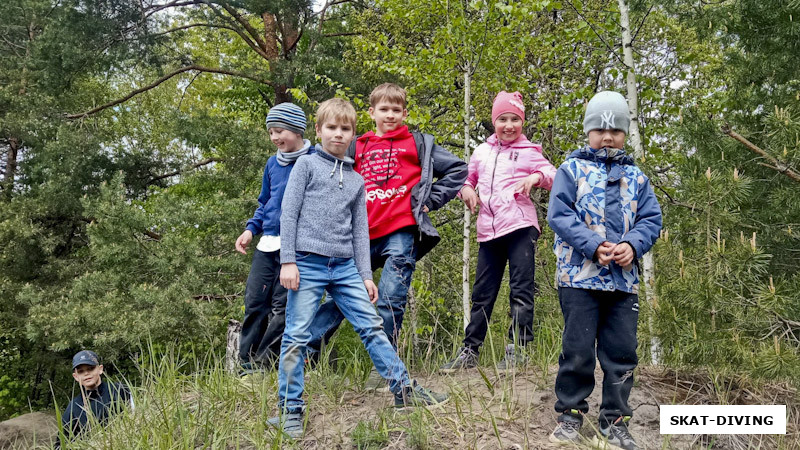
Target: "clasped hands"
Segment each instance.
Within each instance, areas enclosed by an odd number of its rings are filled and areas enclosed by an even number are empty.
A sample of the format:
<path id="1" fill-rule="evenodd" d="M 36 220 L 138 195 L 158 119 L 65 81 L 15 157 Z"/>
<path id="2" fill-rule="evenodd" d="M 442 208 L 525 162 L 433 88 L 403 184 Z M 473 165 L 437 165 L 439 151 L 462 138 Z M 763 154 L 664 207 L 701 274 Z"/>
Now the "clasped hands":
<path id="1" fill-rule="evenodd" d="M 635 256 L 635 252 L 630 244 L 626 242 L 615 244 L 605 240 L 597 249 L 595 253 L 595 258 L 600 265 L 607 265 L 614 261 L 622 267 L 626 267 L 632 263 Z"/>

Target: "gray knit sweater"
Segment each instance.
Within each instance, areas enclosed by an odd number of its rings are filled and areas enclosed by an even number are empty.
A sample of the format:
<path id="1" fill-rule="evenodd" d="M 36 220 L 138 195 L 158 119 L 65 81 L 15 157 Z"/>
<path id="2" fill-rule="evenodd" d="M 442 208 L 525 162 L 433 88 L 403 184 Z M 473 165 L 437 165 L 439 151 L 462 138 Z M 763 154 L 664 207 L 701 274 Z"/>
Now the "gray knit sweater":
<path id="1" fill-rule="evenodd" d="M 372 279 L 369 236 L 366 207 L 364 179 L 353 168 L 352 158 L 341 160 L 327 153 L 318 145 L 316 154 L 302 156 L 297 160 L 288 180 L 282 203 L 280 224 L 281 234 L 280 263 L 294 263 L 296 259 L 295 251 L 304 251 L 330 257 L 354 258 L 358 272 L 364 280 Z"/>

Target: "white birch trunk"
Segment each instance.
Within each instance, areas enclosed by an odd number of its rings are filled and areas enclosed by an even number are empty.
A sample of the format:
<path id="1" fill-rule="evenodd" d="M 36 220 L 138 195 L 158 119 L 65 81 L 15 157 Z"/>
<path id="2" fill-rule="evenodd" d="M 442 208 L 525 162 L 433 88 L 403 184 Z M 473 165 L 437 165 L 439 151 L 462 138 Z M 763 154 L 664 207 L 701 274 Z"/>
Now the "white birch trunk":
<path id="1" fill-rule="evenodd" d="M 464 209 L 463 244 L 462 265 L 462 292 L 463 322 L 465 330 L 469 323 L 470 313 L 470 286 L 469 282 L 470 264 L 470 232 L 471 214 L 469 209 L 465 204 Z M 470 110 L 471 88 L 471 77 L 469 65 L 466 65 L 464 72 L 464 108 L 465 113 L 464 120 L 464 147 L 465 161 L 469 164 L 470 154 Z"/>
<path id="2" fill-rule="evenodd" d="M 634 156 L 637 160 L 645 156 L 638 122 L 638 93 L 636 81 L 635 67 L 632 49 L 632 39 L 628 7 L 625 0 L 618 0 L 621 20 L 623 51 L 623 60 L 627 68 L 626 79 L 627 96 L 631 117 L 631 122 L 628 136 L 630 145 L 634 150 Z M 645 288 L 645 299 L 651 307 L 655 308 L 657 304 L 654 286 L 654 262 L 652 254 L 649 252 L 643 256 L 644 273 L 643 278 L 643 284 Z M 653 365 L 659 365 L 660 341 L 653 335 L 652 316 L 651 314 L 647 323 L 651 338 L 650 348 L 651 352 L 651 360 Z"/>

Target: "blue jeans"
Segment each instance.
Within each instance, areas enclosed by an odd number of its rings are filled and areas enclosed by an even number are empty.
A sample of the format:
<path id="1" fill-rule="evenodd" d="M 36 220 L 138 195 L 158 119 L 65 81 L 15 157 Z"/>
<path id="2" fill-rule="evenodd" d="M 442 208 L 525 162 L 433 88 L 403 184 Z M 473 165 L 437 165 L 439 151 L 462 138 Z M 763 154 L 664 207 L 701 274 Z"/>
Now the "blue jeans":
<path id="1" fill-rule="evenodd" d="M 359 335 L 380 375 L 389 381 L 391 391 L 398 394 L 404 386 L 410 385 L 410 378 L 405 366 L 383 332 L 381 320 L 370 302 L 364 283 L 356 268 L 354 258 L 339 258 L 323 256 L 311 253 L 297 252 L 296 262 L 300 275 L 300 282 L 298 291 L 289 290 L 286 311 L 286 325 L 282 341 L 279 368 L 279 408 L 286 413 L 302 413 L 304 406 L 302 396 L 304 385 L 304 360 L 307 345 L 311 338 L 311 329 L 323 292 L 327 290 L 331 299 L 326 303 L 335 303 Z"/>
<path id="2" fill-rule="evenodd" d="M 383 237 L 371 241 L 371 262 L 373 271 L 383 266 L 381 277 L 378 285 L 379 297 L 377 304 L 378 313 L 383 321 L 383 329 L 393 346 L 397 348 L 397 341 L 402 325 L 407 300 L 407 296 L 416 264 L 417 247 L 414 232 L 407 229 L 401 229 Z M 334 302 L 329 301 L 321 305 L 311 331 L 312 338 L 309 344 L 312 350 L 318 351 L 323 343 L 330 339 L 345 317 Z"/>

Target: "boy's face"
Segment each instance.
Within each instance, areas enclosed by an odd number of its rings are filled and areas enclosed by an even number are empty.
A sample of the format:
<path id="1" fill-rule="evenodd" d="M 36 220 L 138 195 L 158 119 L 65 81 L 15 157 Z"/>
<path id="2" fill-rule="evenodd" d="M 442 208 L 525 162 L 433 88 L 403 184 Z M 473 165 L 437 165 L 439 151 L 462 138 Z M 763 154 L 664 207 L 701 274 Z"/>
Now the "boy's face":
<path id="1" fill-rule="evenodd" d="M 408 114 L 407 110 L 400 103 L 392 103 L 385 100 L 380 100 L 374 107 L 370 107 L 368 111 L 371 118 L 375 121 L 376 127 L 376 135 L 381 136 L 396 129 L 402 125 Z"/>
<path id="2" fill-rule="evenodd" d="M 94 366 L 87 364 L 81 364 L 74 369 L 72 376 L 84 389 L 91 390 L 97 389 L 101 382 L 101 376 L 103 373 L 103 366 L 101 365 Z"/>
<path id="3" fill-rule="evenodd" d="M 322 146 L 325 151 L 335 156 L 340 158 L 344 156 L 348 147 L 354 136 L 354 130 L 352 125 L 348 123 L 325 122 L 321 124 L 316 124 L 315 128 L 317 134 L 321 140 Z"/>
<path id="4" fill-rule="evenodd" d="M 268 130 L 271 141 L 275 144 L 279 151 L 286 153 L 297 151 L 303 147 L 303 137 L 295 132 L 279 127 L 273 127 Z"/>
<path id="5" fill-rule="evenodd" d="M 500 141 L 509 142 L 516 140 L 522 133 L 523 120 L 517 115 L 511 112 L 502 114 L 494 121 L 495 133 Z"/>
<path id="6" fill-rule="evenodd" d="M 611 148 L 622 149 L 624 145 L 626 134 L 622 130 L 614 129 L 598 129 L 589 131 L 588 136 L 589 144 L 590 148 L 599 149 L 606 147 Z"/>

